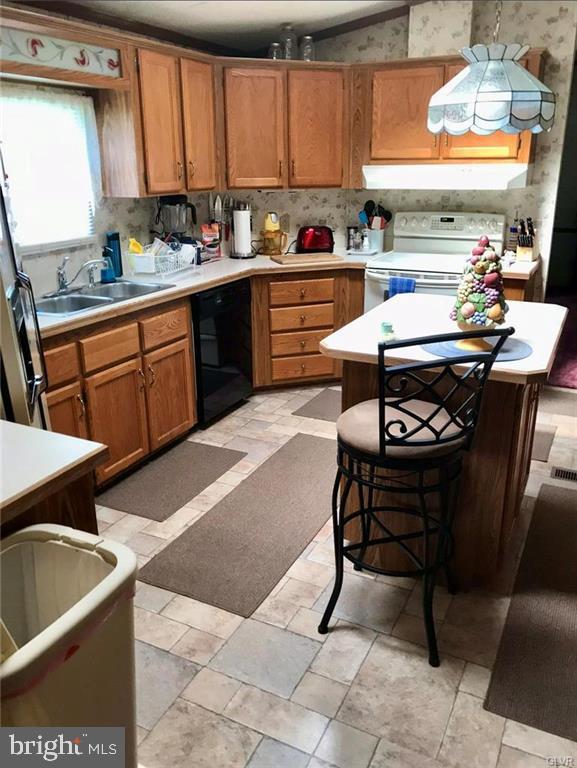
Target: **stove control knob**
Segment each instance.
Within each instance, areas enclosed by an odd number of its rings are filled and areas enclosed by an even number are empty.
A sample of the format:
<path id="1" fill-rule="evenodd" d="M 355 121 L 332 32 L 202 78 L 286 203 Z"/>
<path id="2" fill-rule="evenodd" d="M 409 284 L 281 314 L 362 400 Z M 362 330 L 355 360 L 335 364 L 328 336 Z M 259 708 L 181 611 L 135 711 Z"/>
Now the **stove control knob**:
<path id="1" fill-rule="evenodd" d="M 422 229 L 427 229 L 429 225 L 429 220 L 427 217 L 423 217 L 421 221 L 421 225 Z"/>
<path id="2" fill-rule="evenodd" d="M 482 230 L 486 230 L 487 228 L 487 220 L 483 219 L 481 219 L 479 223 Z"/>
<path id="3" fill-rule="evenodd" d="M 403 228 L 407 226 L 408 224 L 408 220 L 406 217 L 402 217 L 404 218 L 401 218 L 400 223 Z"/>
<path id="4" fill-rule="evenodd" d="M 489 223 L 489 229 L 493 231 L 497 231 L 498 227 L 497 221 L 493 219 Z"/>
<path id="5" fill-rule="evenodd" d="M 418 224 L 418 221 L 416 217 L 412 217 L 411 222 L 411 226 L 414 228 L 416 228 Z"/>
<path id="6" fill-rule="evenodd" d="M 475 220 L 472 218 L 471 217 L 468 221 L 468 228 L 471 232 L 475 227 Z"/>

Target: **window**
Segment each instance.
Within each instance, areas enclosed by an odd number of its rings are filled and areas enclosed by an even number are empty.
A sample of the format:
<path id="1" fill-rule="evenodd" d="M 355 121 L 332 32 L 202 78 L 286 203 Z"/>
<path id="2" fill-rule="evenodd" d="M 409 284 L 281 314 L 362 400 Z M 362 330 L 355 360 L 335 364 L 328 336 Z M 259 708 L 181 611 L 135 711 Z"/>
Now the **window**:
<path id="1" fill-rule="evenodd" d="M 100 195 L 100 168 L 94 108 L 92 99 L 76 92 L 25 85 L 3 83 L 1 93 L 1 122 L 2 150 L 7 175 L 16 240 L 21 248 L 28 251 L 41 250 L 40 246 L 73 245 L 91 240 L 94 233 L 94 209 Z"/>

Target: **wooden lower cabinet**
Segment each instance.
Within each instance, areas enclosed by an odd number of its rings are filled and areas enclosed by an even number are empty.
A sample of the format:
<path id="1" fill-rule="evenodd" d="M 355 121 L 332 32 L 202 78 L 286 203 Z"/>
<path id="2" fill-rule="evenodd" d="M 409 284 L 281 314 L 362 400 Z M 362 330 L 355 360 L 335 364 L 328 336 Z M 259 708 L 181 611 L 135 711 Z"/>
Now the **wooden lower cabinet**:
<path id="1" fill-rule="evenodd" d="M 80 438 L 88 438 L 88 433 L 85 402 L 80 382 L 75 382 L 48 393 L 46 397 L 52 431 Z"/>
<path id="2" fill-rule="evenodd" d="M 146 413 L 146 382 L 140 357 L 106 369 L 85 379 L 87 401 L 87 408 L 92 439 L 107 445 L 110 451 L 110 460 L 96 470 L 97 483 L 105 482 L 142 458 L 148 453 L 149 447 Z"/>
<path id="3" fill-rule="evenodd" d="M 184 339 L 144 355 L 144 367 L 147 378 L 147 388 L 146 393 L 150 449 L 154 450 L 169 442 L 191 428 L 195 422 L 194 393 L 192 370 L 191 347 L 188 339 Z"/>

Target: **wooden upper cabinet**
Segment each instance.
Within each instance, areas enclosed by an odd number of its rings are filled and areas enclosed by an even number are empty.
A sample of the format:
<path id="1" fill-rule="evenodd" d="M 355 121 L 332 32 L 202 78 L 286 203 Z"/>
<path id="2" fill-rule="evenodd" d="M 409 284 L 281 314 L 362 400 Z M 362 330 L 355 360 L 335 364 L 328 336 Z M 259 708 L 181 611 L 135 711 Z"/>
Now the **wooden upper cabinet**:
<path id="1" fill-rule="evenodd" d="M 147 50 L 139 49 L 138 54 L 141 104 L 145 162 L 148 192 L 163 194 L 184 190 L 184 170 L 182 146 L 181 108 L 178 75 L 178 61 L 175 57 Z"/>
<path id="2" fill-rule="evenodd" d="M 225 68 L 225 107 L 227 174 L 229 188 L 245 188 L 282 187 L 286 178 L 285 143 L 285 73 L 276 69 L 256 68 Z"/>
<path id="3" fill-rule="evenodd" d="M 517 158 L 520 144 L 520 134 L 507 134 L 501 131 L 497 131 L 487 136 L 481 136 L 469 131 L 461 136 L 452 136 L 448 134 L 441 134 L 440 139 L 442 143 L 441 154 L 443 158 L 468 160 L 473 159 L 502 159 L 506 158 L 513 159 Z M 461 71 L 465 66 L 459 65 L 447 65 L 446 70 L 445 82 L 449 81 Z"/>
<path id="4" fill-rule="evenodd" d="M 180 62 L 186 177 L 186 188 L 190 190 L 215 188 L 217 184 L 216 169 L 215 125 L 215 103 L 213 69 L 211 64 L 182 58 Z"/>
<path id="5" fill-rule="evenodd" d="M 439 157 L 440 138 L 427 130 L 427 114 L 430 97 L 444 84 L 444 65 L 435 66 L 393 67 L 374 72 L 372 86 L 372 102 L 371 160 L 435 159 Z"/>
<path id="6" fill-rule="evenodd" d="M 297 187 L 337 187 L 342 185 L 343 175 L 343 122 L 344 76 L 343 71 L 331 70 L 291 70 L 288 74 L 289 152 L 290 165 L 289 172 L 290 185 Z"/>

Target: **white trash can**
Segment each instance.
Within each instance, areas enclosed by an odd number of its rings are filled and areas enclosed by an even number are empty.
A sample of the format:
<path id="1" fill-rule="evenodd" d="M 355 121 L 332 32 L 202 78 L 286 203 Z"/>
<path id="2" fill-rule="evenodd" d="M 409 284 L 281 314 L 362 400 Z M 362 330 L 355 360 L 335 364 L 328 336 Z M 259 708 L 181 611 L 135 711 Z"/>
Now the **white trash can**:
<path id="1" fill-rule="evenodd" d="M 124 545 L 65 526 L 45 524 L 22 529 L 0 542 L 2 662 L 0 666 L 1 726 L 120 726 L 125 728 L 126 768 L 136 768 L 135 674 L 134 656 L 133 600 L 137 567 L 136 555 Z"/>

